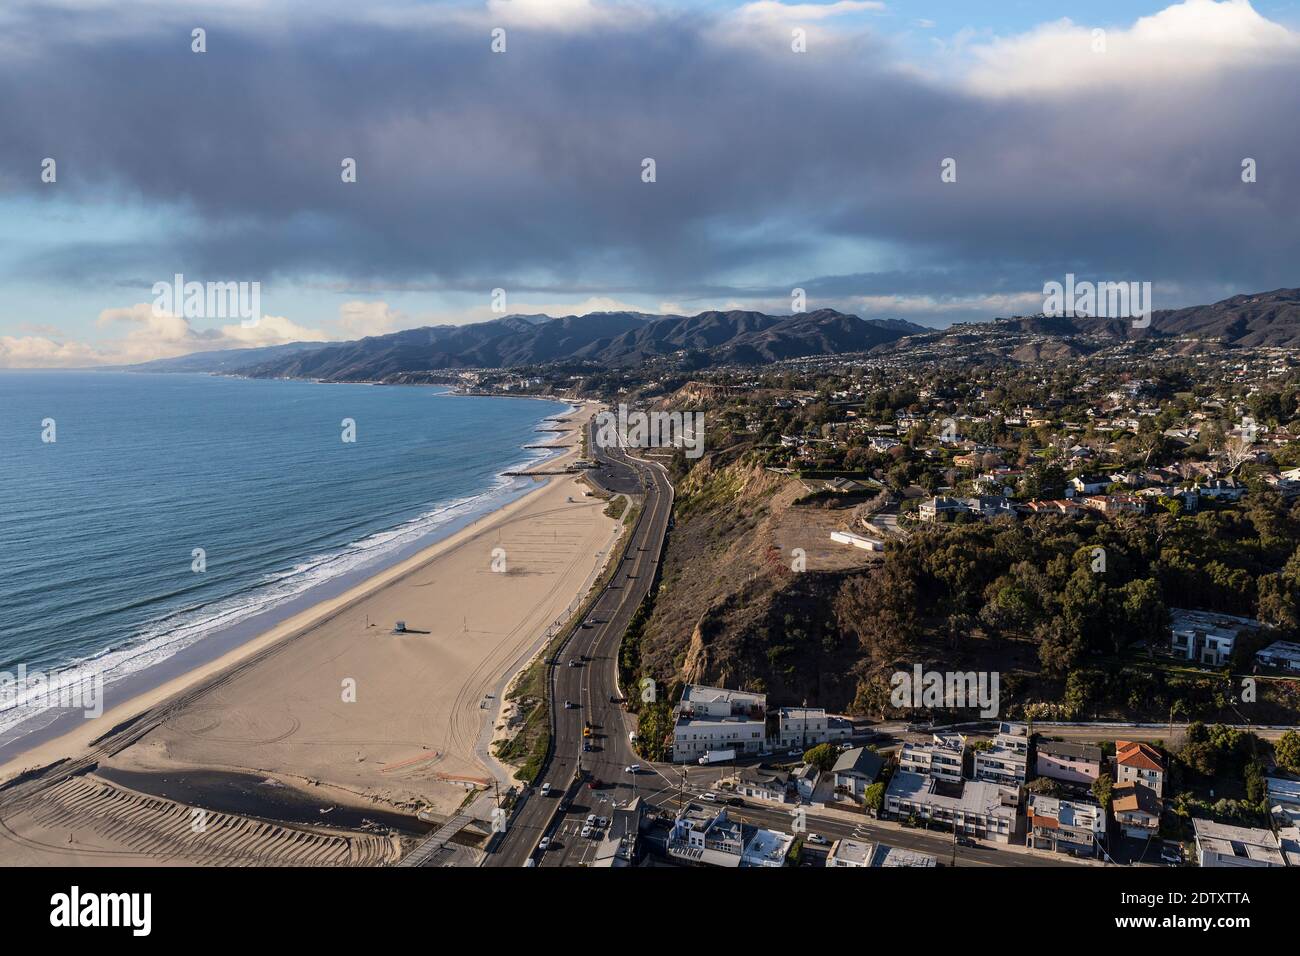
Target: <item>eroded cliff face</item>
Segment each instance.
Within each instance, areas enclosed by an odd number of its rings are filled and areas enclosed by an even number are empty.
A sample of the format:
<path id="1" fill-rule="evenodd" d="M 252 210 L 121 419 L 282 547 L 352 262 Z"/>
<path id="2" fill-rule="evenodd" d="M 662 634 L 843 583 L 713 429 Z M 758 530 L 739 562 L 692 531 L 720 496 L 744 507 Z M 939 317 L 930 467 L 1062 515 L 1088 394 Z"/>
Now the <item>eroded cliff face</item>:
<path id="1" fill-rule="evenodd" d="M 841 633 L 834 620 L 833 600 L 846 572 L 793 571 L 780 537 L 787 515 L 806 490 L 798 480 L 769 472 L 751 458 L 724 463 L 705 458 L 679 484 L 674 528 L 665 555 L 663 576 L 653 612 L 640 638 L 641 670 L 667 688 L 683 683 L 706 683 L 768 692 L 773 705 L 807 703 L 838 709 L 847 708 L 855 698 L 860 651 L 854 637 Z"/>

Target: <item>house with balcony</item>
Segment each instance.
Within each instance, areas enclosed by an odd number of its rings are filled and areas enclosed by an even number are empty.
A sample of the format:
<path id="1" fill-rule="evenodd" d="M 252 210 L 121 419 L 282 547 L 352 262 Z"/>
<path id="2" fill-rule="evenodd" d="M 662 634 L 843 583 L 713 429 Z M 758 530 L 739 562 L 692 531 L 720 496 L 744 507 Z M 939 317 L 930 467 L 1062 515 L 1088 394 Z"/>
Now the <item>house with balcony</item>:
<path id="1" fill-rule="evenodd" d="M 1003 722 L 990 748 L 974 750 L 974 779 L 1009 787 L 1020 787 L 1026 783 L 1028 762 L 1028 738 L 1026 725 Z"/>
<path id="2" fill-rule="evenodd" d="M 930 744 L 905 743 L 899 754 L 899 767 L 903 771 L 925 775 L 952 782 L 958 782 L 963 779 L 966 738 L 959 734 L 934 734 Z"/>
<path id="3" fill-rule="evenodd" d="M 1139 839 L 1153 838 L 1158 834 L 1161 811 L 1161 801 L 1154 791 L 1140 783 L 1131 782 L 1118 785 L 1112 790 L 1112 814 L 1124 835 Z"/>
<path id="4" fill-rule="evenodd" d="M 1138 783 L 1152 790 L 1157 797 L 1163 797 L 1165 770 L 1163 759 L 1159 751 L 1146 743 L 1123 741 L 1116 741 L 1115 770 L 1115 780 L 1116 784 Z"/>
<path id="5" fill-rule="evenodd" d="M 1258 620 L 1210 611 L 1178 608 L 1170 608 L 1170 642 L 1174 654 L 1184 659 L 1216 667 L 1224 666 L 1230 659 L 1239 632 L 1243 630 L 1259 630 L 1262 626 Z"/>

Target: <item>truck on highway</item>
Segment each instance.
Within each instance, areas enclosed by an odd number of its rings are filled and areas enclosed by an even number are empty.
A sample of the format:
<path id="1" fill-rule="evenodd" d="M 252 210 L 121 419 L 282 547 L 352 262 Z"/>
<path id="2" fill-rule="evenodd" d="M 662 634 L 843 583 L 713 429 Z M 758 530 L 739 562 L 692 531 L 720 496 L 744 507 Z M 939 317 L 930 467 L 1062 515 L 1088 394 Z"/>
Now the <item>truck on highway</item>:
<path id="1" fill-rule="evenodd" d="M 706 765 L 734 760 L 736 755 L 734 748 L 722 750 L 708 751 L 697 760 L 700 765 Z"/>

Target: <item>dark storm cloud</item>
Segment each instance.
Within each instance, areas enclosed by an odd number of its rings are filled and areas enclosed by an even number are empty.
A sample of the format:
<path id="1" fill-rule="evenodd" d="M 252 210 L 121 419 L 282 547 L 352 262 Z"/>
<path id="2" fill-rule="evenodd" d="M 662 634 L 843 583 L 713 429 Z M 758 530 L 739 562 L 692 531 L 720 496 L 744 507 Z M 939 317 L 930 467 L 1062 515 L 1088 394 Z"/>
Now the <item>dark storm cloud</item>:
<path id="1" fill-rule="evenodd" d="M 133 198 L 195 210 L 203 226 L 188 221 L 140 246 L 86 242 L 45 253 L 26 270 L 56 277 L 109 279 L 173 260 L 189 271 L 262 277 L 336 277 L 343 283 L 481 287 L 480 283 L 690 296 L 720 290 L 781 293 L 800 283 L 827 296 L 985 293 L 1036 287 L 1068 271 L 1149 279 L 1181 288 L 1222 285 L 1249 291 L 1296 283 L 1300 88 L 1294 68 L 1277 64 L 1137 89 L 991 98 L 898 68 L 887 46 L 862 36 L 801 56 L 723 35 L 720 22 L 682 16 L 569 33 L 511 30 L 507 54 L 492 55 L 484 29 L 453 23 L 422 29 L 332 19 L 209 29 L 207 54 L 190 53 L 188 30 L 171 24 L 100 34 L 67 14 L 27 23 L 24 54 L 0 59 L 0 118 L 0 179 L 10 190 L 39 191 L 34 172 L 44 155 L 58 158 L 60 196 Z M 819 277 L 807 274 L 818 249 L 846 239 L 888 243 L 894 265 Z M 1243 155 L 1260 161 L 1260 182 L 1246 187 L 1238 176 Z M 958 183 L 941 184 L 938 164 L 948 156 L 958 159 Z M 658 163 L 658 183 L 642 184 L 639 163 L 648 155 Z M 340 183 L 340 160 L 358 160 L 358 183 Z M 734 275 L 763 276 L 756 291 L 732 280 Z"/>

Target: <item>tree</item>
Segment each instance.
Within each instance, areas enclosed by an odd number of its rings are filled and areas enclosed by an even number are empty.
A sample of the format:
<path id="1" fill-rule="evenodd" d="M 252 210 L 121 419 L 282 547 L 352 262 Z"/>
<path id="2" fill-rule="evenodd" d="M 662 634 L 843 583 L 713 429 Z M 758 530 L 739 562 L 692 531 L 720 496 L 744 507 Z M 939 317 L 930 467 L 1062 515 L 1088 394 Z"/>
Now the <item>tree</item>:
<path id="1" fill-rule="evenodd" d="M 885 791 L 885 785 L 882 783 L 873 783 L 867 787 L 864 796 L 864 806 L 873 813 L 878 815 L 883 808 Z"/>
<path id="2" fill-rule="evenodd" d="M 1101 773 L 1091 786 L 1091 791 L 1094 797 L 1103 808 L 1108 807 L 1110 803 L 1114 784 L 1112 777 L 1106 773 Z"/>
<path id="3" fill-rule="evenodd" d="M 1280 766 L 1293 773 L 1300 773 L 1300 733 L 1294 730 L 1286 730 L 1274 745 L 1275 759 Z"/>
<path id="4" fill-rule="evenodd" d="M 1044 777 L 1038 777 L 1026 785 L 1026 790 L 1031 793 L 1037 794 L 1050 797 L 1059 797 L 1061 794 L 1061 789 L 1055 781 L 1050 778 Z"/>
<path id="5" fill-rule="evenodd" d="M 813 766 L 820 772 L 824 773 L 830 771 L 838 759 L 840 753 L 831 743 L 824 743 L 813 747 L 806 751 L 803 756 L 804 762 Z"/>

